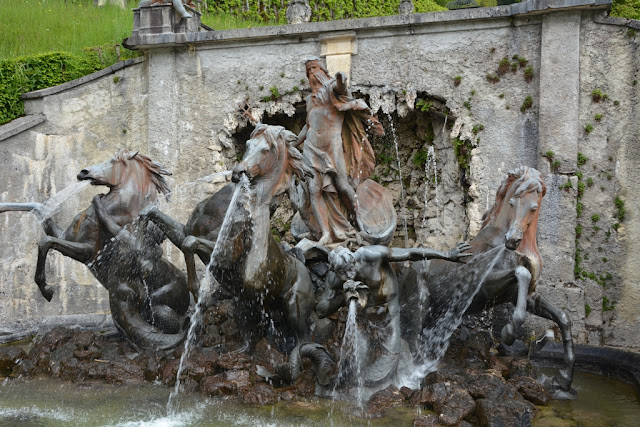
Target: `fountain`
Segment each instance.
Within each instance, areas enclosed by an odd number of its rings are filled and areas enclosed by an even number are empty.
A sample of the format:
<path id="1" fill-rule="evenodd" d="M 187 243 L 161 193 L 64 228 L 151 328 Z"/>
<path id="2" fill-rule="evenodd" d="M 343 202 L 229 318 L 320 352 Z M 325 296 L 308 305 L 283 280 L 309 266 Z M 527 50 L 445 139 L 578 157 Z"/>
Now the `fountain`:
<path id="1" fill-rule="evenodd" d="M 298 136 L 281 126 L 255 123 L 243 158 L 231 171 L 231 182 L 199 204 L 184 225 L 168 216 L 155 203 L 157 194 L 170 192 L 163 177 L 170 173 L 146 156 L 121 150 L 112 160 L 79 171 L 78 180 L 109 187 L 109 194 L 97 196 L 64 233 L 50 218 L 50 210 L 37 203 L 1 203 L 0 212 L 29 211 L 40 217 L 47 236 L 39 243 L 36 282 L 44 298 L 51 300 L 54 288 L 45 279 L 46 255 L 51 248 L 85 264 L 109 293 L 110 311 L 119 336 L 55 328 L 35 342 L 27 355 L 20 347 L 0 347 L 0 375 L 32 377 L 43 373 L 78 382 L 93 380 L 119 384 L 162 383 L 174 389 L 165 397 L 167 416 L 188 424 L 202 422 L 198 417 L 184 418 L 185 401 L 180 394 L 198 391 L 207 396 L 232 396 L 246 404 L 277 406 L 276 402 L 310 401 L 315 395 L 353 403 L 353 414 L 361 418 L 378 417 L 398 406 L 428 408 L 437 414 L 407 414 L 417 422 L 457 425 L 462 422 L 508 424 L 529 422 L 540 404 L 547 404 L 551 396 L 572 399 L 575 358 L 569 316 L 534 291 L 542 266 L 536 243 L 539 207 L 547 189 L 538 171 L 524 166 L 509 173 L 504 180 L 476 238 L 447 251 L 409 246 L 406 219 L 404 225 L 405 247 L 388 247 L 398 223 L 388 189 L 369 178 L 375 165 L 366 130 L 380 131 L 379 123 L 364 100 L 354 98 L 346 86 L 346 76 L 339 72 L 333 79 L 316 58 L 307 62 L 307 74 L 312 90 L 307 100 L 307 123 Z M 531 363 L 518 358 L 504 362 L 491 353 L 493 339 L 464 325 L 464 316 L 503 302 L 511 302 L 516 306 L 499 333 L 504 347 L 511 348 L 527 311 L 555 321 L 562 332 L 562 362 L 544 387 L 531 377 Z M 271 213 L 286 194 L 291 199 L 301 221 L 295 247 L 276 242 L 271 233 Z M 185 255 L 186 275 L 165 257 L 160 244 L 166 237 Z M 432 146 L 425 166 L 427 199 L 431 169 L 436 186 L 436 212 L 440 217 L 435 153 Z M 201 400 L 193 411 L 202 411 L 213 403 Z M 392 126 L 397 161 L 400 168 L 396 130 Z M 203 262 L 202 280 L 198 280 L 197 257 Z"/>

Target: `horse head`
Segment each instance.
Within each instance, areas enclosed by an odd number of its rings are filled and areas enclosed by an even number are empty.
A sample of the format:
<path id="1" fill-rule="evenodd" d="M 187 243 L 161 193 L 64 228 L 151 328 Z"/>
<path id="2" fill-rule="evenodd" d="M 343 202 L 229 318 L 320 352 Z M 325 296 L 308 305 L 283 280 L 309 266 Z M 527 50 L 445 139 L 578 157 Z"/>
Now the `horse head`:
<path id="1" fill-rule="evenodd" d="M 241 162 L 234 167 L 232 177 L 233 182 L 239 182 L 242 175 L 246 175 L 249 179 L 258 196 L 258 203 L 270 202 L 271 198 L 282 193 L 288 189 L 293 173 L 301 179 L 312 174 L 311 170 L 304 164 L 301 153 L 292 145 L 297 141 L 296 135 L 280 126 L 258 124 L 252 133 L 250 138 L 246 143 L 246 152 Z"/>
<path id="2" fill-rule="evenodd" d="M 139 209 L 150 202 L 155 202 L 157 193 L 165 194 L 167 198 L 170 190 L 164 176 L 172 174 L 150 158 L 137 152 L 131 153 L 125 149 L 120 149 L 114 157 L 102 163 L 88 167 L 80 171 L 77 176 L 77 180 L 90 180 L 92 185 L 106 185 L 110 190 L 109 194 L 110 198 L 118 198 L 120 203 L 126 205 L 130 204 Z"/>
<path id="3" fill-rule="evenodd" d="M 533 252 L 537 253 L 536 234 L 539 210 L 542 199 L 546 192 L 546 187 L 538 171 L 528 167 L 521 167 L 508 173 L 508 177 L 502 184 L 496 194 L 496 202 L 487 215 L 482 228 L 490 225 L 504 232 L 504 243 L 507 249 L 528 253 Z"/>

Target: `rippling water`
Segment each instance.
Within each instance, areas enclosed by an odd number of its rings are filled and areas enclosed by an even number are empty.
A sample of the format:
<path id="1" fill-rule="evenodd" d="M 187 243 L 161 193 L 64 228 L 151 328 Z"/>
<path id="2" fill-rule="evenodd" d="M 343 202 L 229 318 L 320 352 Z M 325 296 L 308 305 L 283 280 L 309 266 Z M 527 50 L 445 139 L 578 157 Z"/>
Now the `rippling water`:
<path id="1" fill-rule="evenodd" d="M 173 413 L 168 416 L 165 405 L 171 389 L 163 385 L 114 385 L 99 383 L 71 383 L 53 379 L 27 380 L 16 379 L 0 382 L 0 426 L 52 427 L 75 426 L 175 427 L 184 426 L 357 426 L 361 425 L 378 426 L 393 425 L 397 427 L 413 425 L 413 420 L 419 412 L 416 408 L 391 408 L 383 418 L 369 420 L 353 417 L 354 408 L 321 399 L 304 402 L 283 402 L 262 407 L 252 407 L 220 399 L 208 398 L 196 393 L 185 393 Z M 579 396 L 575 401 L 554 401 L 549 407 L 539 407 L 541 411 L 533 422 L 533 426 L 637 426 L 640 419 L 640 404 L 632 386 L 591 374 L 576 373 L 574 384 Z"/>

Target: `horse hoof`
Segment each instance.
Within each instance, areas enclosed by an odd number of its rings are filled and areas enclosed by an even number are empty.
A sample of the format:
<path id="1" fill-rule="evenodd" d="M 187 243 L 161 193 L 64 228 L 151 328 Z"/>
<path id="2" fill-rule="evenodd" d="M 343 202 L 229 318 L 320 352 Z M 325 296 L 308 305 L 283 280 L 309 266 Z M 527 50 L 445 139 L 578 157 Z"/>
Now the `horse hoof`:
<path id="1" fill-rule="evenodd" d="M 42 288 L 41 289 L 41 293 L 45 299 L 50 303 L 54 294 L 54 293 L 53 289 L 49 286 L 48 285 Z"/>

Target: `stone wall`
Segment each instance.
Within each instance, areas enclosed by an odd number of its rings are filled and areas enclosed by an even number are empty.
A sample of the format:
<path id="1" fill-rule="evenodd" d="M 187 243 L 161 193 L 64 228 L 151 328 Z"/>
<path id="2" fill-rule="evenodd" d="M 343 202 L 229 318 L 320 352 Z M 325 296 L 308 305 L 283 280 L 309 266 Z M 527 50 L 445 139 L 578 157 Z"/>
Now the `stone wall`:
<path id="1" fill-rule="evenodd" d="M 196 203 L 222 186 L 225 179 L 214 174 L 233 167 L 252 128 L 248 116 L 298 132 L 305 120 L 304 98 L 309 92 L 303 60 L 324 54 L 349 73 L 352 92 L 368 100 L 385 126 L 388 136 L 372 141 L 378 157 L 375 178 L 394 193 L 399 222 L 394 245 L 417 244 L 443 249 L 473 237 L 506 172 L 522 164 L 539 168 L 548 184 L 539 227 L 539 244 L 545 263 L 538 289 L 570 311 L 577 341 L 640 348 L 640 337 L 633 333 L 640 323 L 637 246 L 640 229 L 633 192 L 640 180 L 636 170 L 638 121 L 639 39 L 626 30 L 640 27 L 637 23 L 605 18 L 607 2 L 581 1 L 535 1 L 493 8 L 237 30 L 155 34 L 135 31 L 126 45 L 145 51 L 145 57 L 77 84 L 28 94 L 26 109 L 31 118 L 44 114 L 47 120 L 0 142 L 3 163 L 0 201 L 43 201 L 74 181 L 74 176 L 83 166 L 106 160 L 120 147 L 141 151 L 171 169 L 172 202 L 161 207 L 176 219 L 184 222 Z M 2 214 L 0 233 L 7 244 L 0 249 L 0 326 L 16 330 L 15 320 L 106 312 L 105 294 L 83 266 L 55 255 L 47 268 L 51 281 L 62 284 L 51 304 L 40 297 L 32 279 L 37 243 L 43 234 L 29 214 Z M 66 225 L 99 189 L 86 190 L 65 205 L 56 219 Z M 616 220 L 615 196 L 625 201 L 625 221 Z M 164 249 L 177 265 L 183 265 L 177 250 L 167 244 Z M 598 87 L 609 99 L 594 104 L 590 93 Z M 549 324 L 531 320 L 527 327 L 539 333 Z M 431 146 L 435 155 L 437 177 L 427 156 Z M 283 208 L 278 214 L 285 222 L 291 213 Z M 340 49 L 331 50 L 331 40 L 341 40 Z M 578 164 L 578 152 L 589 158 L 584 164 Z M 576 244 L 582 255 L 576 270 Z M 576 239 L 576 225 L 582 225 L 582 235 Z M 594 130 L 587 134 L 583 128 L 590 122 Z M 580 181 L 585 187 L 578 196 Z"/>

